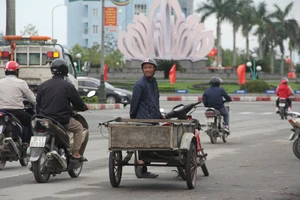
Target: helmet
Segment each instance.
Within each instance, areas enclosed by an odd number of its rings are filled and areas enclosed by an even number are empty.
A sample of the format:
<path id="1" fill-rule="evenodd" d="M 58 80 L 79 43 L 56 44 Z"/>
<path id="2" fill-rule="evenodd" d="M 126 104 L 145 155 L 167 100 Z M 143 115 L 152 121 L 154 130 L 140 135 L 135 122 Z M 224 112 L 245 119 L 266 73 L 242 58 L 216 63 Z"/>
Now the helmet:
<path id="1" fill-rule="evenodd" d="M 283 84 L 287 84 L 289 80 L 287 80 L 289 79 L 285 77 L 281 79 L 281 83 Z"/>
<path id="2" fill-rule="evenodd" d="M 64 59 L 60 58 L 56 58 L 58 59 L 53 60 L 50 67 L 51 73 L 54 75 L 67 76 L 68 72 L 68 67 L 67 63 Z"/>
<path id="3" fill-rule="evenodd" d="M 143 67 L 143 65 L 148 63 L 149 64 L 155 65 L 153 66 L 156 68 L 157 68 L 157 64 L 155 60 L 151 58 L 145 58 L 145 59 L 141 64 L 142 69 Z"/>
<path id="4" fill-rule="evenodd" d="M 12 72 L 14 72 L 20 69 L 20 67 L 18 63 L 14 61 L 10 61 L 6 63 L 4 67 L 4 69 L 7 73 L 7 71 Z"/>
<path id="5" fill-rule="evenodd" d="M 211 84 L 213 86 L 218 86 L 224 81 L 220 78 L 218 77 L 212 77 L 209 82 L 209 84 Z"/>

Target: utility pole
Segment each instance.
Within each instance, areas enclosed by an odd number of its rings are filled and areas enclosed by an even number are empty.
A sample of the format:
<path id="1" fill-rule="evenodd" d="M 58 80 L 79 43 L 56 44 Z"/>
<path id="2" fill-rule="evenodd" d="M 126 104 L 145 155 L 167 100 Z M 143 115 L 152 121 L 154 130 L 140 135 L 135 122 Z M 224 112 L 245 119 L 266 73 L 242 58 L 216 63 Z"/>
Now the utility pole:
<path id="1" fill-rule="evenodd" d="M 6 0 L 6 35 L 16 35 L 15 17 L 15 0 Z"/>
<path id="2" fill-rule="evenodd" d="M 98 101 L 101 103 L 106 103 L 106 92 L 104 80 L 104 66 L 105 62 L 104 49 L 104 36 L 105 32 L 104 28 L 105 14 L 105 6 L 104 4 L 105 0 L 101 0 L 102 2 L 102 17 L 101 34 L 101 60 L 100 73 L 101 71 L 100 79 L 100 83 L 98 95 Z"/>

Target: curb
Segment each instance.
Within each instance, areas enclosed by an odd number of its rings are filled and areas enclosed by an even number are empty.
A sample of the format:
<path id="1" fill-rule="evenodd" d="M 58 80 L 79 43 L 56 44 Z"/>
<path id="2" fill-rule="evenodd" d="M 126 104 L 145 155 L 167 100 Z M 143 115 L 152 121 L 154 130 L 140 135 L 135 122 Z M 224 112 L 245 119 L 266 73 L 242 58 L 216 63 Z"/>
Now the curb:
<path id="1" fill-rule="evenodd" d="M 277 96 L 240 96 L 231 96 L 232 100 L 235 101 L 275 101 L 277 100 Z M 164 101 L 202 101 L 202 97 L 200 96 L 164 96 L 159 98 L 161 99 L 159 100 Z M 289 98 L 293 101 L 300 101 L 300 97 L 291 97 Z"/>
<path id="2" fill-rule="evenodd" d="M 96 110 L 111 109 L 120 109 L 124 108 L 124 105 L 122 104 L 86 104 L 89 110 Z"/>

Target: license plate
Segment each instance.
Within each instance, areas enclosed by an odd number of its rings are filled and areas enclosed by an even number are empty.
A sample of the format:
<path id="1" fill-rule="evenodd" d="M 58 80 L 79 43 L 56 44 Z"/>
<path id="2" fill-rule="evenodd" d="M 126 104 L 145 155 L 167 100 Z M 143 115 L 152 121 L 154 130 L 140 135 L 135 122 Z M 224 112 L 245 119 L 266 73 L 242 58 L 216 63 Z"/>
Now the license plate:
<path id="1" fill-rule="evenodd" d="M 44 147 L 46 143 L 46 136 L 32 136 L 30 142 L 30 147 Z"/>
<path id="2" fill-rule="evenodd" d="M 1 134 L 3 129 L 3 125 L 0 125 L 0 134 Z"/>
<path id="3" fill-rule="evenodd" d="M 207 118 L 207 123 L 214 123 L 214 118 Z"/>
<path id="4" fill-rule="evenodd" d="M 285 103 L 279 103 L 280 108 L 281 107 L 285 107 Z"/>
<path id="5" fill-rule="evenodd" d="M 290 135 L 289 140 L 292 140 L 294 136 L 295 133 L 293 131 Z"/>

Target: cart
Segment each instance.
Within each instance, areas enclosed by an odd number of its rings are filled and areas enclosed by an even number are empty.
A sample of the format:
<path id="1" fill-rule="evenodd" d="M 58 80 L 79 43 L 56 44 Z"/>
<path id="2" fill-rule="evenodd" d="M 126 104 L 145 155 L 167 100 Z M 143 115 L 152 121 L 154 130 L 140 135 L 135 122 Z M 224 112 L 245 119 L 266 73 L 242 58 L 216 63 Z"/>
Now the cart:
<path id="1" fill-rule="evenodd" d="M 138 167 L 143 166 L 155 166 L 176 167 L 179 175 L 183 180 L 185 180 L 189 189 L 194 189 L 197 177 L 197 167 L 201 167 L 205 176 L 209 175 L 205 162 L 207 154 L 205 154 L 201 146 L 200 139 L 198 132 L 199 121 L 183 120 L 151 119 L 131 119 L 119 118 L 116 120 L 112 120 L 108 122 L 100 124 L 108 127 L 109 137 L 109 143 L 108 147 L 110 152 L 109 157 L 109 176 L 112 187 L 118 187 L 120 184 L 122 176 L 122 170 L 123 166 L 134 166 L 135 172 L 138 178 L 137 171 Z M 137 160 L 143 160 L 145 164 L 139 164 Z M 123 159 L 122 152 L 127 152 Z M 134 162 L 131 161 L 132 155 L 134 155 Z"/>

